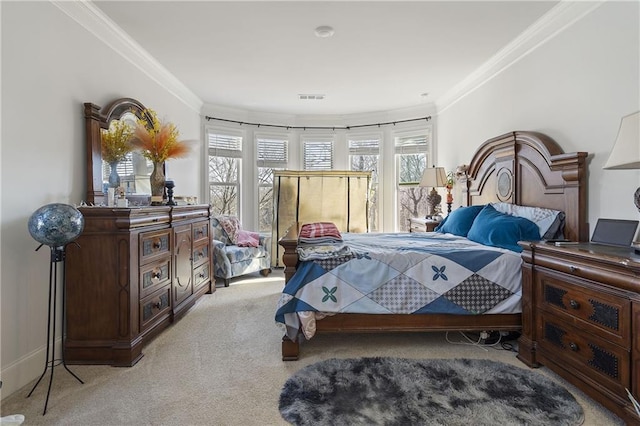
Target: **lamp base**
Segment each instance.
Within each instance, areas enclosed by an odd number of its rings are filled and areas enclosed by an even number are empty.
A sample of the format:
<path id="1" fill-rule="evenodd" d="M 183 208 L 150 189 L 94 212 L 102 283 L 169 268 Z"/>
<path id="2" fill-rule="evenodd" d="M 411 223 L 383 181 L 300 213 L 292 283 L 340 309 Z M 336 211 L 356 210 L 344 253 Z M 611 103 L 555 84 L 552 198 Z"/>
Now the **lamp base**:
<path id="1" fill-rule="evenodd" d="M 436 210 L 442 199 L 441 195 L 439 195 L 434 186 L 431 191 L 429 193 L 426 198 L 427 204 L 429 205 L 430 209 L 429 215 L 432 216 L 436 214 Z"/>
<path id="2" fill-rule="evenodd" d="M 638 210 L 640 211 L 640 187 L 638 188 L 637 188 L 634 194 L 634 203 Z"/>

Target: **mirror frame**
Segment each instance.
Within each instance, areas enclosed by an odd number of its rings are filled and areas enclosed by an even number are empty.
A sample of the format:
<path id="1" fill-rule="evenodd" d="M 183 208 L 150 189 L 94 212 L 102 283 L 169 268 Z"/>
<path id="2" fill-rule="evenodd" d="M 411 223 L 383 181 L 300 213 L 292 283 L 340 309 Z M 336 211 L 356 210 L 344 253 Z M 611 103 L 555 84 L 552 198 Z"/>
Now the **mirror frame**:
<path id="1" fill-rule="evenodd" d="M 140 119 L 144 120 L 151 123 L 153 118 L 148 114 L 147 108 L 140 102 L 132 98 L 120 98 L 115 100 L 103 108 L 93 103 L 84 103 L 84 112 L 86 131 L 86 152 L 87 180 L 86 203 L 90 205 L 106 205 L 106 195 L 103 191 L 103 181 L 102 168 L 103 162 L 101 144 L 101 129 L 108 129 L 111 121 L 121 119 L 124 114 L 130 112 Z"/>

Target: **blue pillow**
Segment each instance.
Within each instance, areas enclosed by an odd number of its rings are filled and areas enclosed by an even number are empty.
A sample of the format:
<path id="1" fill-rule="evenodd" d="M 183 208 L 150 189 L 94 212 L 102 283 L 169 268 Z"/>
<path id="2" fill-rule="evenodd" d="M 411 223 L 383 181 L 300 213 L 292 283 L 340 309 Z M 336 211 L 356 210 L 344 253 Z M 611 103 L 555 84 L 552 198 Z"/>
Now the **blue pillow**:
<path id="1" fill-rule="evenodd" d="M 434 230 L 435 232 L 450 233 L 459 236 L 466 237 L 471 227 L 474 220 L 479 213 L 483 209 L 484 205 L 461 207 L 451 212 Z"/>
<path id="2" fill-rule="evenodd" d="M 519 241 L 525 241 L 540 240 L 540 234 L 538 226 L 533 222 L 525 218 L 510 215 L 498 212 L 490 205 L 486 205 L 476 217 L 467 236 L 468 239 L 486 245 L 503 248 L 518 252 L 522 252 L 522 248 L 516 243 Z"/>

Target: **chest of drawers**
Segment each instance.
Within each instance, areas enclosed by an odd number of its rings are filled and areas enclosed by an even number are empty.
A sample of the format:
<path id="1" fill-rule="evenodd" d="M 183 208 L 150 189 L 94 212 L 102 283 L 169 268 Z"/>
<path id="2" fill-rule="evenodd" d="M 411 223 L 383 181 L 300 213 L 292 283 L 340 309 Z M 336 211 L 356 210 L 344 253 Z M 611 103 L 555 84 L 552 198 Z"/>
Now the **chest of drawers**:
<path id="1" fill-rule="evenodd" d="M 519 343 L 519 359 L 532 367 L 544 365 L 564 377 L 590 396 L 631 424 L 640 422 L 627 395 L 627 388 L 638 400 L 640 376 L 640 258 L 630 250 L 584 244 L 563 247 L 542 243 L 520 243 L 523 247 L 523 333 Z"/>
<path id="2" fill-rule="evenodd" d="M 214 290 L 211 279 L 209 206 L 154 207 L 124 208 L 90 207 L 80 209 L 85 219 L 85 227 L 80 237 L 66 248 L 66 330 L 64 342 L 65 359 L 67 363 L 104 364 L 131 366 L 141 358 L 144 344 L 190 308 L 199 297 Z"/>

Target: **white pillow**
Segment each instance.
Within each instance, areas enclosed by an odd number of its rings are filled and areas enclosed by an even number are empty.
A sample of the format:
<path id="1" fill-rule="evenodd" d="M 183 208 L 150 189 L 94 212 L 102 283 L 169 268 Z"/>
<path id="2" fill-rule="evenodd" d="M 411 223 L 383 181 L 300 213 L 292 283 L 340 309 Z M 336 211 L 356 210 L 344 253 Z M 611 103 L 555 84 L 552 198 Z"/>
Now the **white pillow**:
<path id="1" fill-rule="evenodd" d="M 537 207 L 522 206 L 508 203 L 490 203 L 497 211 L 514 216 L 525 218 L 535 223 L 539 228 L 541 239 L 562 238 L 561 234 L 563 227 L 565 214 L 561 211 Z"/>

